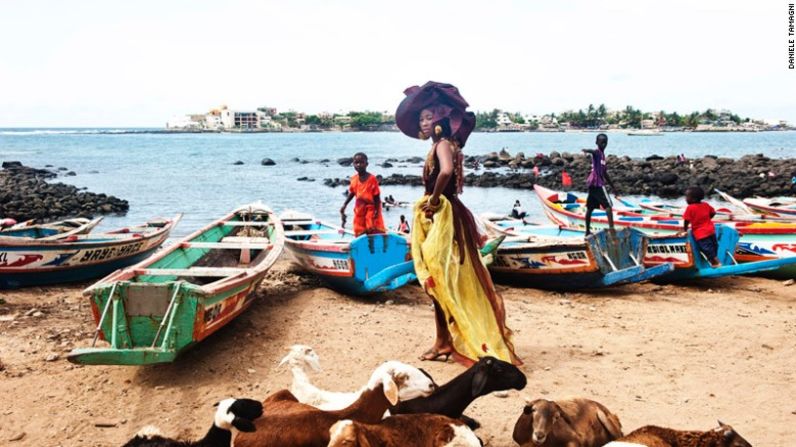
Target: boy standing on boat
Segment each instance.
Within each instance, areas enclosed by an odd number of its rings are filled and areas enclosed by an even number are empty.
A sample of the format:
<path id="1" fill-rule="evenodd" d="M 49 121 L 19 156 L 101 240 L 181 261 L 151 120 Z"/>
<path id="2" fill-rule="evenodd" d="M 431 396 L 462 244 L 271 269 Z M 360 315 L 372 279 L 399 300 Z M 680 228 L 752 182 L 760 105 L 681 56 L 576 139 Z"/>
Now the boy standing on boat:
<path id="1" fill-rule="evenodd" d="M 702 201 L 704 198 L 704 191 L 699 187 L 689 187 L 686 191 L 686 200 L 688 205 L 683 215 L 684 225 L 683 232 L 687 232 L 690 223 L 693 235 L 699 250 L 709 261 L 714 268 L 721 265 L 717 257 L 718 245 L 714 224 L 711 219 L 716 213 L 714 209 L 708 204 Z"/>
<path id="2" fill-rule="evenodd" d="M 350 178 L 350 184 L 348 194 L 344 204 L 340 210 L 343 227 L 346 221 L 345 210 L 352 199 L 356 198 L 354 210 L 354 217 L 353 228 L 356 237 L 365 234 L 377 234 L 386 232 L 382 215 L 379 184 L 377 178 L 367 171 L 368 159 L 366 154 L 359 152 L 353 156 L 353 165 L 357 173 Z"/>
<path id="3" fill-rule="evenodd" d="M 593 210 L 601 206 L 604 208 L 609 224 L 610 229 L 614 231 L 612 208 L 612 204 L 605 187 L 606 182 L 610 185 L 615 194 L 619 192 L 608 175 L 606 162 L 606 158 L 604 153 L 608 141 L 607 134 L 599 133 L 596 138 L 597 149 L 582 149 L 583 152 L 591 155 L 592 161 L 591 171 L 587 179 L 588 192 L 587 205 L 587 209 L 585 218 L 586 228 L 586 235 L 590 235 L 591 225 L 591 217 Z"/>

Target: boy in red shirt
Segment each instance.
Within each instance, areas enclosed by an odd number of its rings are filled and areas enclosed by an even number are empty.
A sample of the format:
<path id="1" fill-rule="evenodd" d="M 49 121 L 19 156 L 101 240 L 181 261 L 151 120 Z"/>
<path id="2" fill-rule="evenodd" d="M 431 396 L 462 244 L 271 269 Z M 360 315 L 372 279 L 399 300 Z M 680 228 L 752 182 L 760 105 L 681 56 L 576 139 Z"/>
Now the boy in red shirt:
<path id="1" fill-rule="evenodd" d="M 366 154 L 359 152 L 353 156 L 353 166 L 358 173 L 350 178 L 350 185 L 347 197 L 344 204 L 340 210 L 343 226 L 346 220 L 345 211 L 351 200 L 356 197 L 353 227 L 355 235 L 386 233 L 382 215 L 379 183 L 376 177 L 367 171 L 368 159 Z"/>
<path id="2" fill-rule="evenodd" d="M 705 255 L 714 268 L 721 265 L 717 257 L 718 244 L 715 232 L 714 224 L 711 219 L 716 213 L 714 209 L 708 204 L 702 201 L 704 198 L 704 191 L 699 187 L 689 187 L 686 191 L 686 200 L 688 205 L 683 215 L 684 225 L 684 232 L 688 231 L 689 224 L 691 225 L 694 238 L 696 241 L 699 251 Z"/>

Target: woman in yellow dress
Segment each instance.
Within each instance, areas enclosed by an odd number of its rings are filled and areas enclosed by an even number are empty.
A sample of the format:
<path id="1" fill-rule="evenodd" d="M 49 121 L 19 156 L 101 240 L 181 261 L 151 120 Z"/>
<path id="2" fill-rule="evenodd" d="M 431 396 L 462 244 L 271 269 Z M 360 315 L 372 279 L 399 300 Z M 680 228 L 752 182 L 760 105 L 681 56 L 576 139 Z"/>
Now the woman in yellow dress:
<path id="1" fill-rule="evenodd" d="M 522 364 L 514 352 L 511 330 L 505 325 L 505 310 L 502 298 L 497 293 L 488 272 L 481 259 L 479 249 L 486 240 L 479 232 L 473 215 L 457 197 L 462 193 L 463 179 L 463 155 L 461 150 L 475 126 L 475 114 L 466 111 L 468 105 L 453 85 L 429 82 L 421 87 L 413 86 L 405 90 L 406 97 L 396 110 L 396 123 L 403 133 L 413 138 L 432 139 L 432 146 L 427 156 L 423 172 L 425 195 L 414 205 L 414 224 L 412 228 L 412 253 L 418 278 L 434 303 L 436 327 L 436 339 L 434 345 L 419 358 L 423 360 L 434 360 L 451 356 L 458 362 L 468 366 L 487 355 L 516 364 Z"/>

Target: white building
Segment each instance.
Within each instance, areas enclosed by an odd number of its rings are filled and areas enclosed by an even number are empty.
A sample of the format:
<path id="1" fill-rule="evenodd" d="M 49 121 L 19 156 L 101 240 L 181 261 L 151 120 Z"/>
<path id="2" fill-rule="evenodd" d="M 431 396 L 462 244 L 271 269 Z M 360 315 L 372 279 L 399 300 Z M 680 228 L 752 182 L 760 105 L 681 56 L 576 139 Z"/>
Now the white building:
<path id="1" fill-rule="evenodd" d="M 201 129 L 201 123 L 193 120 L 191 115 L 179 115 L 173 117 L 167 121 L 166 126 L 167 129 Z"/>
<path id="2" fill-rule="evenodd" d="M 499 112 L 496 121 L 498 126 L 507 126 L 512 124 L 513 123 L 511 119 L 509 117 L 507 113 L 503 112 Z"/>

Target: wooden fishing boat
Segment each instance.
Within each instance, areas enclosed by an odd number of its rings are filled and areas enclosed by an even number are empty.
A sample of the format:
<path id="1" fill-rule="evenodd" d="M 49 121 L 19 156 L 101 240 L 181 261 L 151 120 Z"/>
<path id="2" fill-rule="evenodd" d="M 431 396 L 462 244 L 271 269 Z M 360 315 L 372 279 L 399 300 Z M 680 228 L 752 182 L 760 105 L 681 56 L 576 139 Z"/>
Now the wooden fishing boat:
<path id="1" fill-rule="evenodd" d="M 686 207 L 685 205 L 681 206 L 671 204 L 664 202 L 652 200 L 647 198 L 643 199 L 636 204 L 624 198 L 617 197 L 617 200 L 621 201 L 625 209 L 636 208 L 638 213 L 644 215 L 652 215 L 661 216 L 664 218 L 674 218 L 681 219 Z M 769 214 L 765 214 L 749 213 L 744 211 L 738 212 L 728 208 L 720 206 L 713 206 L 716 216 L 712 219 L 716 222 L 745 222 L 749 223 L 762 222 L 771 222 L 787 224 L 792 224 L 795 220 Z"/>
<path id="2" fill-rule="evenodd" d="M 252 304 L 254 291 L 282 252 L 284 241 L 282 226 L 275 214 L 264 205 L 258 203 L 241 207 L 136 265 L 112 274 L 85 290 L 83 294 L 90 298 L 93 316 L 98 325 L 92 347 L 75 349 L 67 357 L 72 363 L 136 365 L 171 362 L 183 351 L 206 338 L 234 319 Z M 108 342 L 109 346 L 95 346 L 98 337 Z"/>
<path id="3" fill-rule="evenodd" d="M 716 224 L 716 234 L 718 241 L 718 256 L 721 266 L 717 267 L 712 267 L 707 259 L 699 251 L 692 234 L 682 236 L 678 234 L 672 235 L 650 235 L 643 263 L 648 266 L 653 266 L 664 262 L 673 263 L 675 270 L 655 279 L 655 281 L 671 281 L 687 279 L 712 278 L 735 275 L 767 273 L 772 272 L 793 272 L 796 265 L 796 257 L 778 257 L 767 259 L 757 258 L 753 261 L 740 263 L 737 255 L 739 248 L 739 234 L 734 228 L 721 224 Z"/>
<path id="4" fill-rule="evenodd" d="M 554 290 L 566 290 L 600 288 L 623 283 L 633 283 L 653 278 L 672 271 L 672 264 L 663 262 L 648 268 L 641 264 L 647 245 L 646 237 L 640 231 L 630 228 L 621 229 L 613 235 L 606 231 L 600 231 L 585 239 L 582 231 L 566 229 L 558 226 L 530 224 L 518 219 L 484 215 L 480 217 L 491 234 L 506 235 L 505 239 L 498 249 L 496 259 L 489 269 L 495 278 L 521 285 Z"/>
<path id="5" fill-rule="evenodd" d="M 286 248 L 295 262 L 306 270 L 320 277 L 335 289 L 348 294 L 361 295 L 396 289 L 416 279 L 408 239 L 399 233 L 391 232 L 381 235 L 362 235 L 356 238 L 353 232 L 332 224 L 323 222 L 308 214 L 292 212 L 286 212 L 281 215 L 281 221 L 284 227 Z"/>
<path id="6" fill-rule="evenodd" d="M 780 222 L 741 222 L 721 221 L 721 223 L 734 229 L 740 234 L 735 253 L 735 260 L 741 263 L 792 257 L 796 255 L 796 224 Z M 570 192 L 558 192 L 535 185 L 535 191 L 543 206 L 545 215 L 555 224 L 570 228 L 585 229 L 585 199 Z M 673 235 L 682 231 L 683 223 L 681 218 L 665 215 L 642 215 L 635 212 L 614 212 L 614 223 L 617 228 L 628 227 L 636 228 L 650 235 Z M 787 263 L 775 271 L 766 271 L 765 275 L 783 278 L 796 278 L 796 267 Z M 594 210 L 592 217 L 592 226 L 596 229 L 608 228 L 607 216 L 604 210 Z"/>
<path id="7" fill-rule="evenodd" d="M 559 192 L 535 185 L 535 191 L 542 205 L 545 215 L 556 224 L 569 227 L 580 228 L 585 226 L 586 198 L 570 192 Z M 670 233 L 682 231 L 683 226 L 682 218 L 666 214 L 645 214 L 628 211 L 618 211 L 614 210 L 614 224 L 619 227 L 630 226 L 646 232 L 657 233 Z M 796 236 L 796 222 L 738 222 L 716 220 L 735 229 L 743 236 L 756 234 L 763 235 Z M 596 228 L 604 228 L 609 224 L 605 210 L 596 209 L 592 215 L 592 225 Z"/>
<path id="8" fill-rule="evenodd" d="M 34 220 L 25 221 L 4 229 L 0 230 L 0 245 L 7 243 L 25 241 L 47 241 L 64 239 L 74 235 L 87 234 L 102 221 L 102 217 L 93 219 L 79 218 L 68 219 L 44 224 L 36 224 Z"/>
<path id="9" fill-rule="evenodd" d="M 747 214 L 755 214 L 754 210 L 743 203 L 743 201 L 732 196 L 717 189 L 713 190 L 718 193 L 722 198 L 733 206 L 740 211 Z"/>
<path id="10" fill-rule="evenodd" d="M 0 240 L 0 289 L 83 281 L 99 278 L 119 269 L 136 263 L 151 255 L 168 237 L 170 232 L 179 220 L 180 216 L 170 220 L 156 219 L 144 224 L 103 233 L 75 234 L 55 239 L 48 237 L 12 237 Z M 44 228 L 37 226 L 35 233 L 43 234 Z M 56 235 L 62 235 L 70 230 Z"/>
<path id="11" fill-rule="evenodd" d="M 776 199 L 754 198 L 743 199 L 743 203 L 750 208 L 757 212 L 793 219 L 796 219 L 796 200 L 792 199 Z"/>
<path id="12" fill-rule="evenodd" d="M 344 293 L 355 295 L 365 295 L 397 289 L 417 279 L 414 268 L 408 235 L 392 232 L 384 234 L 354 236 L 353 232 L 332 224 L 323 222 L 307 214 L 289 211 L 282 214 L 280 218 L 285 229 L 286 247 L 295 263 L 322 279 L 333 288 Z M 502 238 L 491 238 L 481 250 L 482 259 L 487 264 L 492 262 Z"/>

